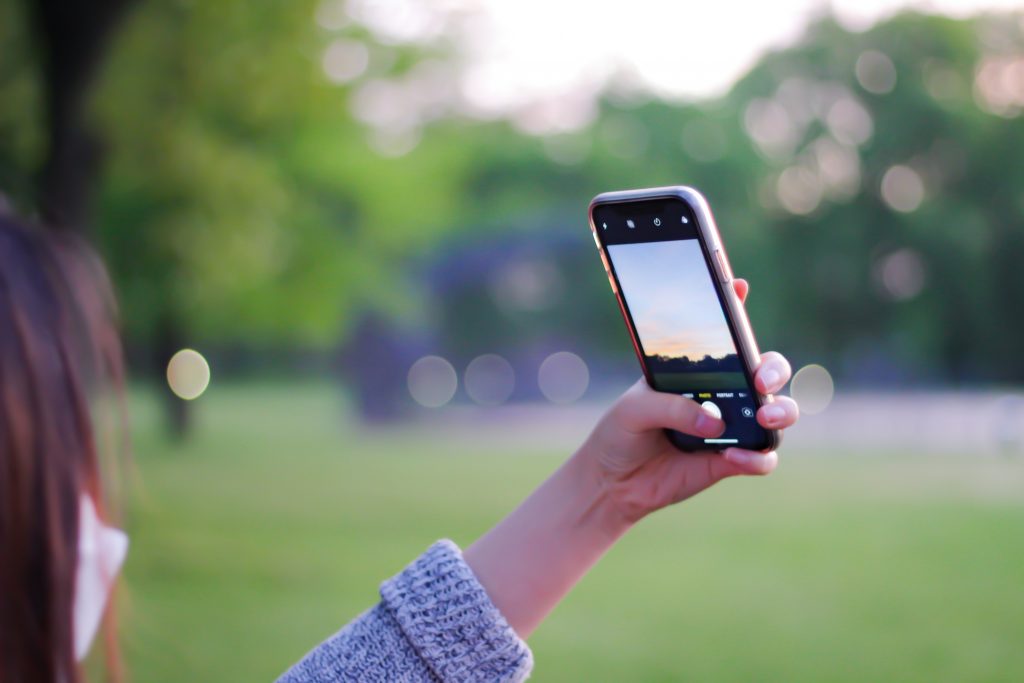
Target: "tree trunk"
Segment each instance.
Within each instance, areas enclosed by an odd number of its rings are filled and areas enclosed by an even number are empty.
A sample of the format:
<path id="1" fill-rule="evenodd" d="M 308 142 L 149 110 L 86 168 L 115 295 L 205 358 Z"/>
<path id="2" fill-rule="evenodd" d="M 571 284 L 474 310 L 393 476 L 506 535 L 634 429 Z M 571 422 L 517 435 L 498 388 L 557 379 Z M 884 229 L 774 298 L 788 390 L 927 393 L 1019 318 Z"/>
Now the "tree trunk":
<path id="1" fill-rule="evenodd" d="M 120 19 L 134 0 L 28 0 L 33 29 L 42 66 L 46 113 L 47 152 L 37 180 L 37 206 L 49 229 L 88 233 L 92 214 L 92 203 L 102 163 L 102 145 L 100 139 L 90 128 L 85 116 L 90 92 L 107 47 Z M 154 347 L 157 374 L 164 396 L 168 428 L 173 437 L 182 438 L 187 434 L 191 421 L 188 403 L 173 394 L 164 378 L 169 358 L 183 346 L 180 326 L 172 315 L 166 315 L 160 322 Z"/>
<path id="2" fill-rule="evenodd" d="M 101 147 L 98 137 L 90 131 L 84 113 L 94 79 L 118 21 L 133 0 L 93 0 L 89 2 L 70 0 L 37 0 L 29 3 L 33 28 L 42 65 L 43 85 L 46 105 L 47 153 L 37 183 L 37 203 L 47 224 L 55 229 L 87 232 L 93 195 L 101 161 Z"/>

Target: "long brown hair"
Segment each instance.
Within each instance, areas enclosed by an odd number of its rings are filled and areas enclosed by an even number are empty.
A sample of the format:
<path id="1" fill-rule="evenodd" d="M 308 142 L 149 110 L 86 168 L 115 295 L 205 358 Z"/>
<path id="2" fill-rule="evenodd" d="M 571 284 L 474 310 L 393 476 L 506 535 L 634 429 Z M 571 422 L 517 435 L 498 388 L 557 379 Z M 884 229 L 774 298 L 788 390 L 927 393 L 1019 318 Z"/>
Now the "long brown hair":
<path id="1" fill-rule="evenodd" d="M 107 517 L 90 398 L 103 387 L 120 386 L 122 379 L 121 355 L 111 297 L 99 262 L 82 242 L 67 235 L 45 232 L 0 211 L 0 683 L 79 683 L 83 676 L 74 658 L 72 609 L 78 553 L 79 500 L 82 492 L 92 494 L 102 519 Z"/>

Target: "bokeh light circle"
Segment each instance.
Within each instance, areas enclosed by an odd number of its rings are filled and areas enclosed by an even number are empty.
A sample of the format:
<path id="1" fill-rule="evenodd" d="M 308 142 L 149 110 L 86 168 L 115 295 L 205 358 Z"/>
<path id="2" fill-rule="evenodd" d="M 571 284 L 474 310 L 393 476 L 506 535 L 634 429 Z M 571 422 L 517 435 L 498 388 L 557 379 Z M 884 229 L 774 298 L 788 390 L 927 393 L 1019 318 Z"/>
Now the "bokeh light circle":
<path id="1" fill-rule="evenodd" d="M 922 178 L 914 169 L 903 165 L 895 165 L 887 170 L 883 177 L 881 184 L 881 192 L 883 200 L 891 209 L 904 213 L 914 212 L 923 201 L 925 193 Z"/>
<path id="2" fill-rule="evenodd" d="M 822 365 L 811 364 L 803 367 L 794 375 L 791 382 L 790 395 L 799 405 L 801 414 L 813 415 L 823 412 L 830 404 L 834 395 L 834 384 L 831 375 Z"/>
<path id="3" fill-rule="evenodd" d="M 914 298 L 924 289 L 926 282 L 926 268 L 922 256 L 916 251 L 909 248 L 903 248 L 888 254 L 880 259 L 876 267 L 876 278 L 884 294 L 893 300 L 902 301 Z"/>
<path id="4" fill-rule="evenodd" d="M 538 384 L 542 393 L 549 401 L 559 404 L 567 404 L 578 400 L 585 392 L 589 384 L 589 371 L 585 362 L 576 354 L 566 351 L 562 351 L 551 354 L 543 361 L 538 372 Z"/>
<path id="5" fill-rule="evenodd" d="M 466 392 L 473 401 L 480 405 L 491 406 L 499 405 L 508 400 L 514 390 L 515 382 L 515 374 L 512 365 L 502 356 L 494 354 L 484 354 L 473 359 L 468 365 L 464 374 L 464 384 Z"/>
<path id="6" fill-rule="evenodd" d="M 209 384 L 211 374 L 209 365 L 204 357 L 198 352 L 192 349 L 182 349 L 173 355 L 168 363 L 167 370 L 167 381 L 172 392 L 177 396 L 185 400 L 191 400 L 197 398 L 205 391 Z"/>
<path id="7" fill-rule="evenodd" d="M 874 50 L 867 50 L 858 57 L 855 66 L 855 75 L 860 85 L 869 92 L 880 95 L 890 93 L 894 88 L 897 81 L 897 72 L 891 59 L 884 53 Z"/>
<path id="8" fill-rule="evenodd" d="M 824 189 L 819 175 L 801 166 L 791 166 L 783 171 L 780 175 L 777 182 L 777 195 L 780 203 L 791 213 L 799 215 L 806 215 L 814 211 L 820 204 L 824 193 Z"/>
<path id="9" fill-rule="evenodd" d="M 407 386 L 413 400 L 425 407 L 435 408 L 443 406 L 450 402 L 456 391 L 458 381 L 456 371 L 450 362 L 439 356 L 428 355 L 419 359 L 410 367 L 407 377 Z"/>
<path id="10" fill-rule="evenodd" d="M 857 100 L 847 95 L 837 100 L 827 111 L 825 124 L 832 135 L 840 144 L 856 147 L 864 144 L 872 137 L 874 130 L 873 120 L 868 110 Z"/>

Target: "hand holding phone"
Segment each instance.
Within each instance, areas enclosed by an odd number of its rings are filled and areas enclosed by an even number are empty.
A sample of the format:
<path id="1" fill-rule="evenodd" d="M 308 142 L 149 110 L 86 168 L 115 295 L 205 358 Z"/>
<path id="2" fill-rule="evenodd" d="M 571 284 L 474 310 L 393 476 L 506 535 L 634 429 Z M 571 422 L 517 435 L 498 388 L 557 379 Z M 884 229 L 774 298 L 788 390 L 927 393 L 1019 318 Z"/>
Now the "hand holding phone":
<path id="1" fill-rule="evenodd" d="M 620 238 L 601 239 L 595 229 L 595 237 L 646 376 L 624 393 L 604 415 L 575 454 L 506 518 L 464 552 L 464 557 L 500 611 L 520 636 L 526 637 L 612 544 L 646 514 L 690 497 L 725 478 L 738 475 L 765 475 L 774 470 L 779 460 L 774 450 L 747 449 L 714 441 L 688 456 L 678 452 L 682 434 L 702 445 L 708 440 L 731 438 L 755 445 L 778 443 L 778 432 L 792 425 L 798 417 L 797 405 L 790 398 L 762 399 L 781 390 L 789 380 L 791 369 L 786 359 L 776 353 L 744 355 L 741 376 L 745 393 L 759 395 L 748 404 L 758 406 L 751 420 L 756 429 L 729 432 L 728 420 L 671 388 L 658 392 L 648 383 L 661 384 L 660 369 L 653 370 L 644 362 L 648 346 L 657 348 L 659 323 L 671 332 L 673 317 L 684 298 L 679 295 L 678 269 L 689 262 L 681 260 L 660 269 L 653 256 L 645 262 L 651 272 L 620 283 L 617 253 L 605 245 L 625 245 L 698 239 L 685 228 L 694 215 L 679 203 L 661 207 L 677 211 L 643 214 L 624 204 L 639 193 L 612 195 L 610 202 L 622 202 L 619 212 L 604 211 L 604 194 L 591 207 L 592 228 L 621 218 Z M 669 313 L 667 321 L 654 315 L 637 330 L 629 306 L 645 292 L 660 292 Z M 726 291 L 712 290 L 713 296 L 731 297 L 729 307 L 733 327 L 745 324 L 745 314 L 739 319 L 748 290 L 747 283 L 729 275 L 720 279 Z M 637 239 L 641 217 L 648 220 L 650 231 L 668 227 L 666 216 L 674 217 L 681 229 L 650 234 L 665 239 Z M 694 377 L 668 377 L 668 382 L 724 382 L 706 369 L 693 368 Z M 704 256 L 692 270 L 710 280 L 713 266 Z M 677 196 L 677 187 L 662 191 L 644 191 L 660 199 Z M 683 328 L 689 327 L 696 307 L 682 311 Z M 734 382 L 736 373 L 724 368 L 726 382 Z M 707 295 L 709 285 L 692 286 Z M 712 240 L 696 244 L 721 246 Z M 724 320 L 724 308 L 713 309 Z M 680 253 L 669 249 L 663 257 Z"/>
<path id="2" fill-rule="evenodd" d="M 579 452 L 593 470 L 592 476 L 600 482 L 613 507 L 628 524 L 635 523 L 652 512 L 687 499 L 725 478 L 746 475 L 768 475 L 779 465 L 776 451 L 762 452 L 730 447 L 721 452 L 711 451 L 684 454 L 665 438 L 665 429 L 701 436 L 719 435 L 725 426 L 721 421 L 708 415 L 696 402 L 668 393 L 653 391 L 644 379 L 639 379 L 602 417 Z M 765 353 L 754 379 L 769 392 L 780 391 L 790 378 L 790 366 L 780 354 Z M 798 407 L 789 397 L 779 397 L 773 404 L 762 407 L 755 418 L 768 429 L 783 431 L 798 420 Z M 764 377 L 772 377 L 772 384 L 765 384 Z"/>
<path id="3" fill-rule="evenodd" d="M 756 418 L 760 410 L 774 401 L 770 391 L 754 382 L 754 371 L 761 365 L 761 358 L 719 234 L 707 202 L 696 190 L 680 186 L 601 194 L 590 205 L 591 229 L 646 379 L 652 390 L 680 395 L 701 405 L 705 411 L 725 421 L 725 429 L 717 435 L 698 435 L 670 429 L 669 439 L 682 451 L 720 451 L 732 446 L 761 452 L 776 448 L 780 439 L 777 430 L 760 424 Z"/>

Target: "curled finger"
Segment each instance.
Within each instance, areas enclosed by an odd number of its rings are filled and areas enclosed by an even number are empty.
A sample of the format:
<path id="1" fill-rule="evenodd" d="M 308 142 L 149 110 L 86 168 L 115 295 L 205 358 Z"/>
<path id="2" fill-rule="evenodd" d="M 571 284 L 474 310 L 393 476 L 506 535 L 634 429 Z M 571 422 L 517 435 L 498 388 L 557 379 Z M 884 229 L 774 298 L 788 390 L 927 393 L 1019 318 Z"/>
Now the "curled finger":
<path id="1" fill-rule="evenodd" d="M 731 448 L 723 451 L 723 458 L 734 466 L 737 470 L 736 474 L 756 475 L 763 476 L 771 473 L 778 466 L 778 455 L 774 450 L 764 453 L 735 448 Z"/>
<path id="2" fill-rule="evenodd" d="M 763 394 L 774 394 L 781 390 L 789 380 L 792 372 L 791 367 L 787 359 L 777 352 L 767 352 L 761 355 L 761 363 L 755 373 L 755 383 L 757 390 Z"/>
<path id="3" fill-rule="evenodd" d="M 772 402 L 762 406 L 757 413 L 757 422 L 763 427 L 773 430 L 785 429 L 795 424 L 799 417 L 799 407 L 795 400 L 786 396 L 775 396 Z"/>

